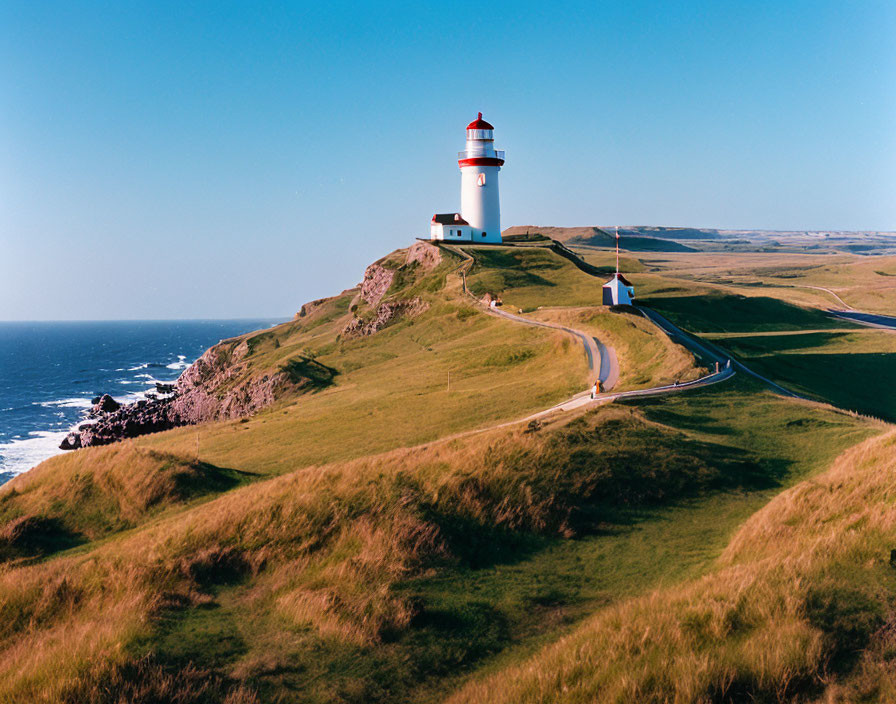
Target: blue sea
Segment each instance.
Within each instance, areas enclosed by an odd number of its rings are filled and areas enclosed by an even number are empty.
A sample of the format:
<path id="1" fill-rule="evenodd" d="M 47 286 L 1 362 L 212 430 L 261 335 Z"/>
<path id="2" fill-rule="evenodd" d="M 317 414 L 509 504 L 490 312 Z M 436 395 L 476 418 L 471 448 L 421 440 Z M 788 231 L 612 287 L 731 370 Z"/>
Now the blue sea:
<path id="1" fill-rule="evenodd" d="M 81 422 L 94 397 L 108 393 L 121 402 L 134 402 L 155 391 L 155 382 L 172 382 L 209 347 L 224 339 L 275 324 L 280 321 L 269 319 L 243 319 L 239 320 L 60 322 L 0 322 L 0 484 L 62 450 L 57 447 L 69 430 Z"/>

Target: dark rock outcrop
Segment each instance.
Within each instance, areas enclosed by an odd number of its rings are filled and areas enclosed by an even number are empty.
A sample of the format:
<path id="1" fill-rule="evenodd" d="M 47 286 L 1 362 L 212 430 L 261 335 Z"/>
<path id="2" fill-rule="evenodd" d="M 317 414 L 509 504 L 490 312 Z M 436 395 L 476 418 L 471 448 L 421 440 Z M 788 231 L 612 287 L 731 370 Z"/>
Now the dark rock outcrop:
<path id="1" fill-rule="evenodd" d="M 65 437 L 59 446 L 60 449 L 65 450 L 70 450 L 79 449 L 81 446 L 81 432 L 86 426 L 80 426 L 78 431 L 72 431 Z"/>
<path id="2" fill-rule="evenodd" d="M 159 401 L 144 401 L 120 406 L 116 409 L 102 414 L 96 422 L 82 425 L 66 437 L 60 446 L 61 449 L 77 449 L 83 447 L 109 444 L 124 439 L 173 428 L 186 423 L 172 411 L 170 398 Z"/>
<path id="3" fill-rule="evenodd" d="M 336 371 L 303 358 L 293 360 L 279 371 L 253 377 L 250 373 L 247 358 L 250 348 L 244 339 L 234 346 L 225 344 L 212 347 L 184 372 L 174 385 L 161 385 L 159 390 L 171 396 L 122 405 L 105 395 L 88 414 L 95 421 L 82 424 L 62 441 L 60 448 L 66 450 L 108 444 L 125 439 L 207 421 L 242 418 L 272 404 L 275 400 L 288 391 L 316 390 L 331 383 Z"/>
<path id="4" fill-rule="evenodd" d="M 88 413 L 89 417 L 99 417 L 106 413 L 117 411 L 122 406 L 108 394 L 104 394 L 96 400 L 93 406 Z"/>

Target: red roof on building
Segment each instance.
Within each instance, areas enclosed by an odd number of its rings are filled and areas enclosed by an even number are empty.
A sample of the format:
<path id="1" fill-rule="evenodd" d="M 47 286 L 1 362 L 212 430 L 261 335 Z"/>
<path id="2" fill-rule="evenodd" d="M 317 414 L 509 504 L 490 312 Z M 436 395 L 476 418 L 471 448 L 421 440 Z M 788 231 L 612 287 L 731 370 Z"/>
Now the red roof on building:
<path id="1" fill-rule="evenodd" d="M 482 113 L 479 111 L 477 119 L 468 124 L 466 130 L 493 130 L 494 128 L 491 124 L 487 122 L 482 119 Z"/>
<path id="2" fill-rule="evenodd" d="M 431 221 L 433 223 L 439 224 L 460 225 L 470 225 L 467 221 L 462 218 L 460 214 L 456 213 L 448 213 L 446 214 L 434 214 Z"/>

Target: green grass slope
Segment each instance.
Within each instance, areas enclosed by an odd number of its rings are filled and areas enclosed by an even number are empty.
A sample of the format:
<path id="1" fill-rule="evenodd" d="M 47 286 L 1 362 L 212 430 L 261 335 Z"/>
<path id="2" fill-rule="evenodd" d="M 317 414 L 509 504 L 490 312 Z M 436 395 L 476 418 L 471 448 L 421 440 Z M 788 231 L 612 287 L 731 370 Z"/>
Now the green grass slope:
<path id="1" fill-rule="evenodd" d="M 837 304 L 831 293 L 810 286 L 840 283 L 836 290 L 851 300 L 879 301 L 890 296 L 891 283 L 885 274 L 892 258 L 882 257 L 860 263 L 850 262 L 842 257 L 793 256 L 788 259 L 757 254 L 712 256 L 703 254 L 682 258 L 642 258 L 640 272 L 633 274 L 639 303 L 653 308 L 684 329 L 697 334 L 746 364 L 750 369 L 798 393 L 850 410 L 896 421 L 896 411 L 891 394 L 880 392 L 896 381 L 896 338 L 889 332 L 865 328 L 828 314 L 827 309 Z M 586 261 L 593 266 L 604 266 L 610 255 L 587 254 Z"/>
<path id="2" fill-rule="evenodd" d="M 319 467 L 307 467 L 162 514 L 124 533 L 0 575 L 4 629 L 0 635 L 0 700 L 100 701 L 114 684 L 128 701 L 260 701 L 349 702 L 437 700 L 465 674 L 515 659 L 598 610 L 651 588 L 705 572 L 736 525 L 783 486 L 812 471 L 843 448 L 876 430 L 873 425 L 828 410 L 803 407 L 746 387 L 713 398 L 709 392 L 677 400 L 675 407 L 608 408 L 537 430 L 511 428 Z M 686 426 L 703 412 L 713 415 L 698 431 Z M 779 436 L 783 427 L 790 429 L 789 443 Z"/>
<path id="3" fill-rule="evenodd" d="M 56 457 L 0 489 L 0 701 L 256 704 L 260 702 L 436 702 L 456 690 L 458 700 L 555 701 L 567 690 L 591 696 L 610 678 L 622 695 L 678 691 L 681 702 L 736 694 L 815 693 L 837 649 L 843 626 L 806 626 L 798 608 L 773 628 L 761 621 L 765 601 L 744 602 L 741 612 L 752 628 L 737 632 L 710 673 L 688 666 L 688 656 L 703 658 L 719 628 L 702 606 L 701 585 L 712 584 L 710 604 L 733 598 L 725 569 L 753 570 L 773 558 L 736 547 L 749 517 L 830 465 L 841 452 L 887 429 L 884 424 L 817 404 L 783 399 L 744 377 L 686 394 L 614 404 L 540 423 L 500 425 L 579 392 L 588 376 L 582 346 L 564 334 L 488 316 L 462 292 L 463 257 L 444 247 L 441 263 L 409 262 L 404 251 L 379 260 L 393 278 L 379 303 L 364 302 L 356 289 L 306 305 L 290 323 L 225 342 L 222 350 L 241 351 L 234 384 L 284 371 L 303 381 L 268 408 L 246 419 L 203 424 Z M 537 318 L 573 324 L 613 343 L 623 358 L 623 385 L 636 386 L 699 372 L 693 358 L 638 316 L 598 307 L 601 282 L 543 246 L 526 247 L 463 247 L 474 258 L 465 280 L 475 294 L 494 293 Z M 579 672 L 566 669 L 567 644 L 614 639 L 628 648 L 599 666 L 584 658 Z M 890 586 L 872 570 L 873 586 L 849 617 L 873 630 L 879 601 Z M 650 650 L 606 629 L 619 614 L 659 633 Z M 369 337 L 347 333 L 352 319 L 376 320 L 384 303 L 405 311 Z M 775 660 L 754 664 L 739 638 L 782 639 Z M 678 309 L 725 334 L 731 312 L 713 305 Z M 864 683 L 856 657 L 837 660 L 836 683 L 851 693 Z M 660 647 L 679 648 L 680 689 L 661 674 Z M 768 579 L 761 593 L 789 600 L 788 579 Z M 799 667 L 800 678 L 782 688 L 779 661 Z M 662 299 L 661 274 L 642 272 L 638 277 Z M 676 640 L 675 619 L 690 624 L 697 640 Z M 818 613 L 825 619 L 832 593 L 818 592 Z M 857 636 L 853 649 L 872 646 L 867 634 Z"/>

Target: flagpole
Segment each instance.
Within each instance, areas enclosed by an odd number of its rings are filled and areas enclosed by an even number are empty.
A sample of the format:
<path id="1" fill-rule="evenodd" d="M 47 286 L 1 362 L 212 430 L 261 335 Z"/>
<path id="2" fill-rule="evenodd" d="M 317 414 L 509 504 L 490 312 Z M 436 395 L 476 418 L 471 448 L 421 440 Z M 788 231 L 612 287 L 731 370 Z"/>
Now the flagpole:
<path id="1" fill-rule="evenodd" d="M 619 239 L 618 226 L 615 227 L 616 247 L 616 272 L 618 276 L 619 270 Z"/>

